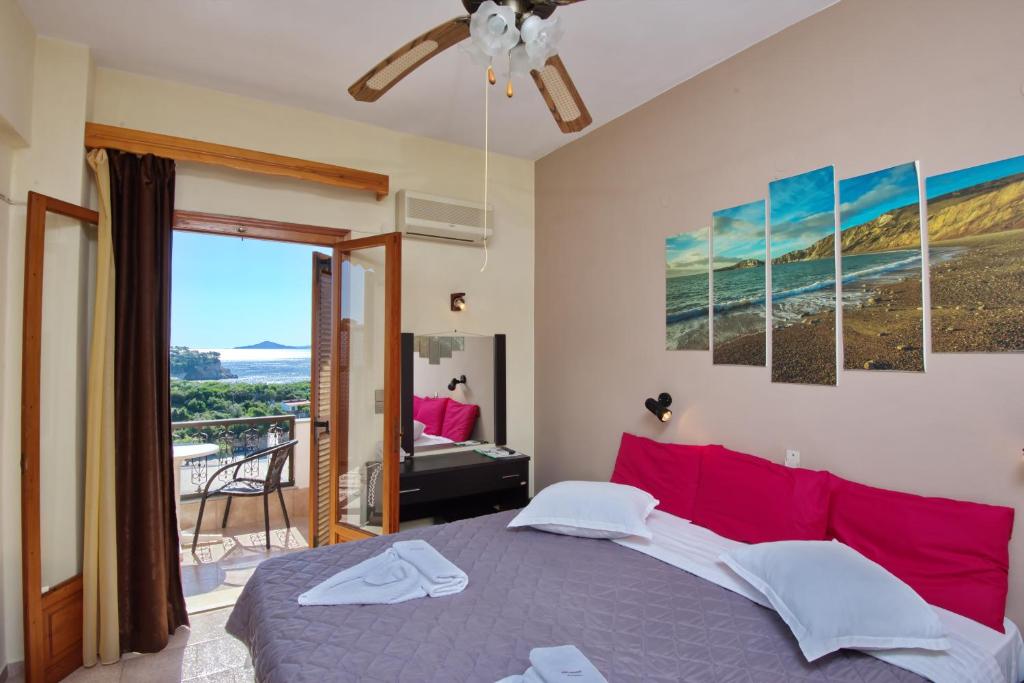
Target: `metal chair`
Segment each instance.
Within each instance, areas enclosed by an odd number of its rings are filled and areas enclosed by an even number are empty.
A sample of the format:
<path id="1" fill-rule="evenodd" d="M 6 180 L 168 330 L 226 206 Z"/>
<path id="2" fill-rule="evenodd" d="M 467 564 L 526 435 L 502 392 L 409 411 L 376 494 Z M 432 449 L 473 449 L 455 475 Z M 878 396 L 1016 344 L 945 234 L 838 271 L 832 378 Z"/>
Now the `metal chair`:
<path id="1" fill-rule="evenodd" d="M 193 536 L 192 553 L 196 552 L 205 507 L 208 496 L 221 494 L 227 496 L 222 523 L 222 528 L 226 527 L 232 499 L 236 496 L 247 497 L 263 496 L 263 501 L 266 537 L 266 548 L 270 550 L 269 494 L 277 491 L 286 524 L 290 528 L 290 524 L 281 486 L 281 477 L 285 464 L 294 451 L 297 440 L 291 440 L 284 443 L 253 454 L 216 470 L 208 480 L 203 491 L 196 525 Z M 266 478 L 260 479 L 238 476 L 238 471 L 242 466 L 269 456 L 269 462 Z M 222 473 L 233 468 L 232 479 L 220 487 L 211 491 L 211 487 Z"/>

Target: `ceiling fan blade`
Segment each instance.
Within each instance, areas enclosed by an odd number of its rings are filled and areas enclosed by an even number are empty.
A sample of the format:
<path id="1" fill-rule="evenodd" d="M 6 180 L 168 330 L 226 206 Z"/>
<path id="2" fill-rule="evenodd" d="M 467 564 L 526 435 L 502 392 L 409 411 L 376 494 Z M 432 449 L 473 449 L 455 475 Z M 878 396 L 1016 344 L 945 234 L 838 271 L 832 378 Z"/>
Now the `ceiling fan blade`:
<path id="1" fill-rule="evenodd" d="M 438 54 L 469 37 L 469 17 L 457 17 L 434 28 L 404 45 L 378 64 L 350 87 L 348 91 L 357 101 L 374 102 L 411 72 Z"/>
<path id="2" fill-rule="evenodd" d="M 559 56 L 555 55 L 548 59 L 543 69 L 530 71 L 534 80 L 555 120 L 562 132 L 569 133 L 582 131 L 593 122 L 589 112 Z"/>

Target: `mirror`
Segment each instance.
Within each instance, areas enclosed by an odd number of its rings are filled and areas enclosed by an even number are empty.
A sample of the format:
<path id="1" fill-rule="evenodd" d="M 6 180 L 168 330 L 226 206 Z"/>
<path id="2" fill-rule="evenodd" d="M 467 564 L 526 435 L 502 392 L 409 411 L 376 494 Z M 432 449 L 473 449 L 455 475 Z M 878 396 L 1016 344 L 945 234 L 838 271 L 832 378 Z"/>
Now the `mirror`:
<path id="1" fill-rule="evenodd" d="M 466 441 L 501 444 L 505 443 L 505 335 L 485 336 L 453 335 L 404 335 L 403 346 L 402 447 L 409 455 L 453 448 Z M 442 415 L 433 420 L 431 408 L 437 399 L 450 399 Z M 412 421 L 416 418 L 426 426 L 420 433 Z"/>

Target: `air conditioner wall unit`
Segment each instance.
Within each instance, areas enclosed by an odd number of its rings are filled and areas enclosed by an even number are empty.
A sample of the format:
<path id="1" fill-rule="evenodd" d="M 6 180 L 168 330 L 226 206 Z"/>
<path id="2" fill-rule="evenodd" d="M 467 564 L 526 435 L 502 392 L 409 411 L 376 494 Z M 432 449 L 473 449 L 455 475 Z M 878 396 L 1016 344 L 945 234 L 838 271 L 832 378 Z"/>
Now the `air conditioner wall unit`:
<path id="1" fill-rule="evenodd" d="M 401 190 L 396 195 L 397 214 L 396 223 L 398 231 L 408 236 L 472 245 L 482 245 L 485 238 L 490 239 L 493 235 L 493 207 L 488 207 L 486 233 L 484 229 L 485 212 L 483 203 L 465 201 L 405 190 Z"/>

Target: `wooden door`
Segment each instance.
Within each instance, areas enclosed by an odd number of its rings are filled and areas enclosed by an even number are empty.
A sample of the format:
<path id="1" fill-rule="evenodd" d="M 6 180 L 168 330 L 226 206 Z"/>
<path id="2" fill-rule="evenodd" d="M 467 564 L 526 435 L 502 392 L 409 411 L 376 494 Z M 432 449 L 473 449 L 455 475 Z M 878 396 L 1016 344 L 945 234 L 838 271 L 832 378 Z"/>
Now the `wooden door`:
<path id="1" fill-rule="evenodd" d="M 311 334 L 310 437 L 309 539 L 312 546 L 329 545 L 331 536 L 330 497 L 330 471 L 331 439 L 330 435 L 332 326 L 332 255 L 314 252 L 312 256 L 312 330 Z"/>
<path id="2" fill-rule="evenodd" d="M 401 233 L 388 234 L 355 240 L 340 240 L 333 245 L 332 262 L 333 289 L 331 305 L 333 361 L 330 414 L 331 463 L 327 485 L 330 497 L 331 542 L 354 540 L 398 531 L 398 456 L 400 424 Z M 380 494 L 381 525 L 371 518 L 369 500 Z"/>
<path id="3" fill-rule="evenodd" d="M 40 487 L 41 385 L 44 243 L 47 214 L 56 214 L 94 225 L 98 222 L 98 214 L 94 211 L 30 191 L 28 204 L 25 246 L 24 310 L 22 337 L 21 456 L 21 505 L 23 612 L 25 643 L 25 678 L 27 683 L 47 683 L 62 679 L 82 665 L 83 601 L 83 584 L 81 573 L 69 578 L 43 592 L 40 510 Z"/>

